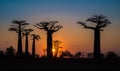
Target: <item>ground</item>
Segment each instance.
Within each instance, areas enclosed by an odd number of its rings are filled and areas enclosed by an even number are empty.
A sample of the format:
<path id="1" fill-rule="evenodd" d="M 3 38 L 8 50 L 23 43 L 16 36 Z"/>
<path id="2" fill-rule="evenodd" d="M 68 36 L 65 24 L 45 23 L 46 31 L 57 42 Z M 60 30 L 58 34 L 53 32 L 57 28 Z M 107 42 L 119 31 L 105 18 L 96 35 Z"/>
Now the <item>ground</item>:
<path id="1" fill-rule="evenodd" d="M 75 70 L 84 71 L 117 71 L 115 70 L 119 71 L 120 69 L 120 60 L 105 60 L 107 61 L 103 60 L 95 61 L 91 59 L 74 59 L 70 58 L 66 59 L 49 59 L 43 58 L 39 58 L 37 59 L 1 59 L 0 62 L 0 67 L 1 65 L 0 69 L 4 71 L 38 71 L 42 70 L 46 71 L 47 70 L 53 71 L 68 70 L 66 71 L 70 70 L 70 71 L 72 70 L 77 71 Z"/>

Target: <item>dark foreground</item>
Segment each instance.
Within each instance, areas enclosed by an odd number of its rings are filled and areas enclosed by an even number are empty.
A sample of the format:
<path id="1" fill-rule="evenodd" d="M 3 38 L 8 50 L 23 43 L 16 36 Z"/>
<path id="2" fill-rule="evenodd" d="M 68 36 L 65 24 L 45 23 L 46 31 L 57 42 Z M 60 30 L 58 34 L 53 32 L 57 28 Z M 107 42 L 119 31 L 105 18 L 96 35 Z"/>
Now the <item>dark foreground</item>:
<path id="1" fill-rule="evenodd" d="M 91 59 L 74 59 L 70 58 L 66 59 L 50 59 L 40 58 L 38 59 L 0 59 L 0 71 L 66 71 L 64 70 L 69 71 L 120 71 L 120 60 L 107 60 L 103 59 L 98 61 L 95 61 Z"/>

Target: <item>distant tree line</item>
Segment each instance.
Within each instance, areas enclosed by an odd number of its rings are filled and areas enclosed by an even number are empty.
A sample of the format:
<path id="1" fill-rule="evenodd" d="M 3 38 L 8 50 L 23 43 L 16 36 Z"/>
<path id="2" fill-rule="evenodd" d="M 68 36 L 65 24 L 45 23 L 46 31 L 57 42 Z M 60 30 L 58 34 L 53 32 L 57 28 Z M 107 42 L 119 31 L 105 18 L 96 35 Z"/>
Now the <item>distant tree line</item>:
<path id="1" fill-rule="evenodd" d="M 87 53 L 85 54 L 79 51 L 74 54 L 72 54 L 69 50 L 61 51 L 60 54 L 57 58 L 72 58 L 72 59 L 93 59 L 94 54 L 93 53 Z M 7 48 L 7 47 L 5 52 L 4 51 L 0 51 L 0 59 L 6 59 L 7 58 L 7 59 L 13 59 L 18 57 L 16 57 L 16 52 L 15 49 L 11 46 Z M 118 55 L 114 52 L 112 51 L 107 52 L 106 54 L 102 54 L 102 58 L 101 59 L 106 59 L 106 60 L 117 60 L 120 59 L 120 56 Z M 34 58 L 45 58 L 44 56 L 40 56 L 38 54 L 34 54 L 34 56 L 36 56 L 36 57 L 34 57 Z M 33 53 L 31 55 L 29 55 L 29 58 L 33 58 Z M 23 56 L 22 58 L 26 58 L 26 56 L 25 57 Z M 25 54 L 25 55 L 27 55 Z M 56 56 L 55 57 L 56 57 Z"/>

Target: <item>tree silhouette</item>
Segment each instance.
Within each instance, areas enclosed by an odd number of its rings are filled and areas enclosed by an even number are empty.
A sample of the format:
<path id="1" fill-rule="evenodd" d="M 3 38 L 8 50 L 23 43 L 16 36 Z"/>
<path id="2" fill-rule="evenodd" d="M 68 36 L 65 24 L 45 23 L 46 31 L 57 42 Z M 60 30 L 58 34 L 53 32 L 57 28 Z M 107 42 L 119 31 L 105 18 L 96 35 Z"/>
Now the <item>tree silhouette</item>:
<path id="1" fill-rule="evenodd" d="M 80 57 L 82 53 L 81 52 L 77 52 L 76 54 L 75 52 L 75 58 L 80 58 Z"/>
<path id="2" fill-rule="evenodd" d="M 35 51 L 35 40 L 37 40 L 41 39 L 39 35 L 35 34 L 30 35 L 32 36 L 32 41 L 33 39 L 32 46 L 32 57 L 34 57 L 35 59 L 35 54 L 36 56 Z"/>
<path id="3" fill-rule="evenodd" d="M 93 58 L 93 53 L 87 53 L 87 58 Z"/>
<path id="4" fill-rule="evenodd" d="M 25 55 L 28 56 L 30 55 L 28 51 L 28 35 L 30 35 L 30 33 L 34 30 L 32 29 L 24 29 L 23 36 L 27 37 L 26 38 L 25 49 Z"/>
<path id="5" fill-rule="evenodd" d="M 12 46 L 8 47 L 10 48 L 6 48 L 5 56 L 6 55 L 8 57 L 14 57 L 15 53 L 15 48 L 14 50 Z"/>
<path id="6" fill-rule="evenodd" d="M 108 26 L 108 25 L 112 23 L 106 18 L 108 17 L 101 15 L 94 15 L 94 16 L 87 19 L 86 21 L 87 21 L 91 22 L 96 23 L 95 27 L 92 27 L 85 24 L 87 23 L 83 22 L 77 22 L 77 23 L 82 25 L 83 27 L 84 25 L 84 28 L 90 29 L 94 30 L 94 59 L 100 59 L 101 54 L 100 47 L 100 31 L 103 31 L 103 28 Z"/>
<path id="7" fill-rule="evenodd" d="M 56 58 L 58 54 L 59 48 L 63 48 L 59 46 L 62 42 L 60 40 L 57 40 L 53 41 L 53 42 L 55 50 L 55 54 L 54 57 Z"/>
<path id="8" fill-rule="evenodd" d="M 66 50 L 64 51 L 62 51 L 60 57 L 61 58 L 72 58 L 73 56 L 74 55 L 69 52 L 71 51 Z"/>
<path id="9" fill-rule="evenodd" d="M 12 21 L 13 25 L 11 25 L 11 27 L 7 30 L 12 31 L 16 31 L 14 32 L 18 33 L 18 45 L 17 52 L 17 56 L 21 56 L 23 52 L 22 49 L 22 37 L 21 33 L 22 33 L 26 25 L 30 25 L 28 23 L 27 24 L 25 20 L 14 20 Z"/>
<path id="10" fill-rule="evenodd" d="M 119 57 L 115 52 L 111 51 L 107 52 L 107 54 L 105 58 L 109 60 L 112 60 L 120 58 Z"/>
<path id="11" fill-rule="evenodd" d="M 53 57 L 52 50 L 52 35 L 53 33 L 58 31 L 58 30 L 62 28 L 62 26 L 58 25 L 54 25 L 59 22 L 57 21 L 50 21 L 46 22 L 48 21 L 42 21 L 44 22 L 36 23 L 36 25 L 33 25 L 36 27 L 41 30 L 43 30 L 47 32 L 47 58 L 52 58 Z"/>
<path id="12" fill-rule="evenodd" d="M 1 60 L 4 56 L 4 52 L 0 50 L 0 58 Z"/>

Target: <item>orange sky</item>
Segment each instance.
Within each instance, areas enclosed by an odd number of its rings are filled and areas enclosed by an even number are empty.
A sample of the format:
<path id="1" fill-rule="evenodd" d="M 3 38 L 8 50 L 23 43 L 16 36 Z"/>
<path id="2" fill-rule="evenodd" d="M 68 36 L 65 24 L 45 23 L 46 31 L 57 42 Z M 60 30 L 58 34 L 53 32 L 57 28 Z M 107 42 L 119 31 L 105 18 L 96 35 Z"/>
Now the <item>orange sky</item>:
<path id="1" fill-rule="evenodd" d="M 63 42 L 59 45 L 63 47 L 64 48 L 60 50 L 64 50 L 63 51 L 67 49 L 68 50 L 72 53 L 74 54 L 79 51 L 87 53 L 88 52 L 93 52 L 93 39 L 94 41 L 93 37 L 94 35 L 93 30 L 85 29 L 80 25 L 75 22 L 74 18 L 63 17 L 64 20 L 61 19 L 58 24 L 62 25 L 64 27 L 57 32 L 53 33 L 53 40 L 59 40 Z M 104 29 L 106 30 L 104 31 L 102 31 L 101 34 L 101 49 L 103 53 L 105 53 L 109 51 L 114 51 L 119 54 L 120 54 L 119 52 L 120 48 L 119 49 L 120 43 L 119 45 L 120 38 L 120 34 L 116 31 L 120 30 L 120 29 L 113 26 L 111 25 L 113 24 L 110 25 Z M 1 34 L 0 45 L 3 51 L 4 50 L 6 50 L 4 49 L 10 46 L 13 46 L 16 50 L 17 44 L 17 34 L 14 32 L 12 32 L 8 31 L 9 25 L 5 26 L 5 28 L 1 28 L 2 36 Z M 33 21 L 28 20 L 28 22 L 32 22 L 27 28 L 29 27 L 30 28 L 34 29 L 34 32 L 31 33 L 35 33 L 38 34 L 42 37 L 41 38 L 40 40 L 36 42 L 36 53 L 40 55 L 43 55 L 43 49 L 47 48 L 46 47 L 46 32 L 44 30 L 40 30 L 32 25 L 39 22 L 34 22 L 33 24 Z M 29 52 L 31 52 L 31 44 L 32 46 L 31 38 L 29 38 Z M 25 38 L 23 38 L 23 52 L 25 48 L 24 49 L 25 43 L 24 45 Z M 11 24 L 10 22 L 9 24 Z M 67 24 L 64 24 L 65 23 Z"/>
<path id="2" fill-rule="evenodd" d="M 85 29 L 80 25 L 75 22 L 81 21 L 85 21 L 85 20 L 93 15 L 98 15 L 102 14 L 108 18 L 111 22 L 113 24 L 111 24 L 105 28 L 105 31 L 102 31 L 101 34 L 101 49 L 102 53 L 105 53 L 109 51 L 113 51 L 120 55 L 120 13 L 120 9 L 119 4 L 120 6 L 120 1 L 118 0 L 109 0 L 109 3 L 108 0 L 0 0 L 0 50 L 4 50 L 4 52 L 6 48 L 12 46 L 16 49 L 17 49 L 17 34 L 14 32 L 7 31 L 12 23 L 10 22 L 13 20 L 26 20 L 26 22 L 30 23 L 29 27 L 27 28 L 31 28 L 35 30 L 32 33 L 40 34 L 41 38 L 40 40 L 36 42 L 36 53 L 40 55 L 43 55 L 43 49 L 46 48 L 46 32 L 35 27 L 32 25 L 41 21 L 55 20 L 60 22 L 57 24 L 59 24 L 63 26 L 63 28 L 53 34 L 53 40 L 58 40 L 62 41 L 61 45 L 59 45 L 63 47 L 62 51 L 63 50 L 68 50 L 72 53 L 74 54 L 79 51 L 83 52 L 81 53 L 93 52 L 93 41 L 94 33 L 93 31 L 89 29 Z M 30 37 L 29 39 L 29 52 L 31 52 L 31 47 L 32 43 Z M 25 49 L 24 47 L 25 45 L 24 44 L 25 38 L 23 38 L 23 50 Z"/>

